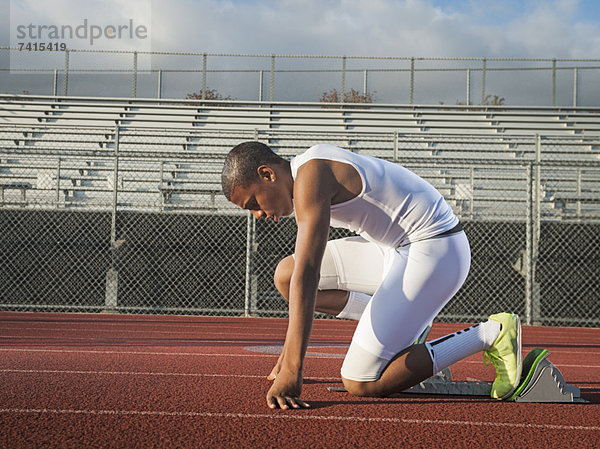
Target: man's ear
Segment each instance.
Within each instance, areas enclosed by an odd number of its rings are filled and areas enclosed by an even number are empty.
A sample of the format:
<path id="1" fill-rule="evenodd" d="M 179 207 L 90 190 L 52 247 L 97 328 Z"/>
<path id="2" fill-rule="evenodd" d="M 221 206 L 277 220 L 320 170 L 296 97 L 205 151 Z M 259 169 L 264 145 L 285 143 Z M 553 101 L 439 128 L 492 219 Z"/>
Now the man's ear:
<path id="1" fill-rule="evenodd" d="M 266 165 L 260 165 L 257 170 L 259 177 L 259 179 L 263 181 L 274 182 L 276 178 L 276 175 L 274 170 L 270 167 Z"/>

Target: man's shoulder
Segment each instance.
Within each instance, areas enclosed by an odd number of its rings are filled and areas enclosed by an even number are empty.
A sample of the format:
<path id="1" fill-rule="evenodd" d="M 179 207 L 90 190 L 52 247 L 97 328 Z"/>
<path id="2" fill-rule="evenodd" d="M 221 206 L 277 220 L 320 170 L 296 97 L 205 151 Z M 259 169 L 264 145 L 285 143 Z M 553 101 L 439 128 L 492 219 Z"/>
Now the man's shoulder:
<path id="1" fill-rule="evenodd" d="M 330 144 L 317 144 L 312 146 L 297 156 L 296 155 L 297 162 L 302 163 L 312 159 L 334 159 L 345 158 L 344 155 L 350 151 Z"/>
<path id="2" fill-rule="evenodd" d="M 317 152 L 315 153 L 330 152 L 339 152 L 339 151 L 343 152 L 348 151 L 336 146 L 331 144 L 324 143 L 320 143 L 315 145 L 314 145 L 309 148 L 304 152 L 307 153 L 312 153 Z"/>

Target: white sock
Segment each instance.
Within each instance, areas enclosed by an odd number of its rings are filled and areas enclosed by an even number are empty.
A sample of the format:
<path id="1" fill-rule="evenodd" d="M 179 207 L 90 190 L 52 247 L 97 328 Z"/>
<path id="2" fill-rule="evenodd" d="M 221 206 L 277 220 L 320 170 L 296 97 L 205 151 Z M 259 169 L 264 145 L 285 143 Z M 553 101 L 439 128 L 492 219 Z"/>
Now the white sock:
<path id="1" fill-rule="evenodd" d="M 489 348 L 494 342 L 500 333 L 501 325 L 498 321 L 489 320 L 432 341 L 425 343 L 433 362 L 433 375 L 455 363 L 471 355 Z"/>
<path id="2" fill-rule="evenodd" d="M 337 316 L 337 318 L 343 318 L 353 320 L 359 320 L 363 312 L 372 296 L 362 293 L 350 291 L 349 294 L 348 300 L 344 308 Z"/>

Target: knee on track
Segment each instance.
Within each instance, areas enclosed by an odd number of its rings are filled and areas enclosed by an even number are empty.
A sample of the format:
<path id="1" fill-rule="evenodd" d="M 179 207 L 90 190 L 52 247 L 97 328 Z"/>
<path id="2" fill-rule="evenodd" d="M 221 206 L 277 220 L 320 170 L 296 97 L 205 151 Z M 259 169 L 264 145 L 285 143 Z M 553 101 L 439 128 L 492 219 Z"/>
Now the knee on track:
<path id="1" fill-rule="evenodd" d="M 342 377 L 342 381 L 348 393 L 353 396 L 362 397 L 383 397 L 378 391 L 376 387 L 376 382 L 360 382 L 347 379 Z"/>

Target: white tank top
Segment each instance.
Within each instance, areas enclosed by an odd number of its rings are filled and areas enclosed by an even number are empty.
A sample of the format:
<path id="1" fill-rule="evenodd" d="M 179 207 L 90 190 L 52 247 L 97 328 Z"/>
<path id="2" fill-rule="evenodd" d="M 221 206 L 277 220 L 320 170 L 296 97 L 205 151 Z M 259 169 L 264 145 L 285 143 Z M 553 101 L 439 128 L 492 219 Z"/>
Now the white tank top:
<path id="1" fill-rule="evenodd" d="M 441 194 L 429 183 L 404 167 L 384 160 L 357 154 L 328 144 L 319 144 L 310 148 L 305 152 L 291 159 L 292 179 L 296 179 L 298 168 L 308 161 L 314 159 L 322 159 L 336 161 L 348 164 L 354 167 L 362 178 L 362 190 L 359 195 L 345 202 L 331 205 L 331 226 L 348 229 L 373 242 L 395 248 L 417 241 L 430 238 L 449 230 L 458 224 L 458 219 Z"/>

